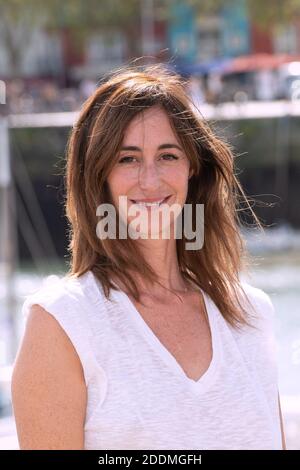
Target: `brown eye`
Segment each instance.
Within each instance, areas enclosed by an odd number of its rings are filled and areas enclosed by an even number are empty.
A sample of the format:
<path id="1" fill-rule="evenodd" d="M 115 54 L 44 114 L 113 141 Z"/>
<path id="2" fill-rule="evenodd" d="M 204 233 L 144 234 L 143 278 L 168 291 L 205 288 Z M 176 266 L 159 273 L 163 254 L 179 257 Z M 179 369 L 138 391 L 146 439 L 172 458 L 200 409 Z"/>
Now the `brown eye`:
<path id="1" fill-rule="evenodd" d="M 130 163 L 132 162 L 132 158 L 133 159 L 136 157 L 128 156 L 124 156 L 126 157 L 122 157 L 119 161 L 119 163 Z"/>
<path id="2" fill-rule="evenodd" d="M 163 158 L 168 161 L 172 160 L 170 161 L 174 160 L 178 160 L 178 157 L 172 154 L 165 154 L 161 156 L 163 157 L 161 158 L 166 157 L 172 157 L 170 158 Z"/>

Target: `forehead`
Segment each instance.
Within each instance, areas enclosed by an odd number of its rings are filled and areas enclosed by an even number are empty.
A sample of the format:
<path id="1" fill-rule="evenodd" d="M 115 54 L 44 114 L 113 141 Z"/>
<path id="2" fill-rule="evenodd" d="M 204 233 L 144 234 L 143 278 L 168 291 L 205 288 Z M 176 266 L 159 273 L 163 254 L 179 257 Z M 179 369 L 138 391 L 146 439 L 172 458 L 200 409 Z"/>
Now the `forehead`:
<path id="1" fill-rule="evenodd" d="M 124 142 L 132 139 L 136 139 L 140 140 L 147 137 L 150 139 L 162 137 L 163 138 L 167 137 L 171 137 L 177 141 L 176 135 L 174 132 L 170 123 L 168 115 L 165 110 L 160 107 L 156 106 L 151 108 L 150 108 L 143 111 L 134 117 L 126 129 L 124 137 Z"/>

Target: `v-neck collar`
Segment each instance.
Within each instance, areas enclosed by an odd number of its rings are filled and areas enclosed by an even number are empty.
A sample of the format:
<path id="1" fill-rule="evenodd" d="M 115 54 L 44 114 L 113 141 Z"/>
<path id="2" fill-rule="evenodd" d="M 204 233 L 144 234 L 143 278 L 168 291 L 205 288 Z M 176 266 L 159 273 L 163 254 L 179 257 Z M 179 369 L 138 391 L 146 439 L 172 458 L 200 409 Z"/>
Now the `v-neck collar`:
<path id="1" fill-rule="evenodd" d="M 112 298 L 118 303 L 123 311 L 128 314 L 132 322 L 137 328 L 146 340 L 150 346 L 160 357 L 165 363 L 168 368 L 194 393 L 200 394 L 206 391 L 212 384 L 215 380 L 220 365 L 221 355 L 221 348 L 216 317 L 218 310 L 215 304 L 209 296 L 201 289 L 197 286 L 203 296 L 205 306 L 209 323 L 212 341 L 212 359 L 207 369 L 197 381 L 188 377 L 182 367 L 168 349 L 166 348 L 146 322 L 129 297 L 124 291 L 116 289 L 111 289 Z M 92 272 L 96 285 L 99 290 L 98 281 Z"/>

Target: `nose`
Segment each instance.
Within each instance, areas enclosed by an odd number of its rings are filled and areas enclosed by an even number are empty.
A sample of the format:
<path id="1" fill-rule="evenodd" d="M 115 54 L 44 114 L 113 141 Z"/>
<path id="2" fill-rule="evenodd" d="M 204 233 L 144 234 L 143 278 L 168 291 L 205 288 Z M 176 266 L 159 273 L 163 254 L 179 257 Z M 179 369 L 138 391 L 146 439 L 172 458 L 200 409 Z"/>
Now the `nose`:
<path id="1" fill-rule="evenodd" d="M 153 162 L 144 162 L 140 165 L 138 177 L 139 181 L 139 185 L 142 190 L 146 192 L 147 191 L 152 191 L 157 189 L 160 185 L 160 179 L 159 170 L 156 165 L 155 162 L 151 161 Z"/>

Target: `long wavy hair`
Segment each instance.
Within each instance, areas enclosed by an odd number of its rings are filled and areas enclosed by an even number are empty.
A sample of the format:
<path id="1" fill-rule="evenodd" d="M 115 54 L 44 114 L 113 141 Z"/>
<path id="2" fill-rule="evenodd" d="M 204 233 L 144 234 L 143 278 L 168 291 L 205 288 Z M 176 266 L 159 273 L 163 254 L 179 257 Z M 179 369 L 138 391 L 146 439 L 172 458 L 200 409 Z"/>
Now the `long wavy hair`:
<path id="1" fill-rule="evenodd" d="M 240 203 L 242 199 L 258 224 L 260 224 L 251 207 L 235 174 L 233 152 L 229 144 L 215 134 L 191 100 L 183 78 L 163 64 L 144 66 L 126 65 L 105 76 L 94 92 L 82 105 L 78 119 L 71 131 L 68 141 L 65 179 L 66 185 L 66 215 L 70 224 L 69 236 L 70 268 L 68 275 L 78 277 L 90 269 L 101 283 L 105 295 L 109 300 L 110 288 L 116 288 L 114 280 L 118 279 L 136 301 L 141 301 L 134 273 L 138 273 L 152 283 L 158 282 L 156 275 L 137 247 L 137 243 L 132 239 L 99 239 L 96 233 L 97 218 L 96 209 L 102 203 L 112 203 L 107 182 L 108 175 L 116 162 L 126 129 L 133 118 L 147 108 L 158 105 L 167 113 L 172 127 L 178 138 L 194 172 L 189 181 L 186 203 L 193 205 L 193 223 L 195 227 L 195 204 L 204 204 L 204 244 L 200 250 L 188 250 L 184 248 L 187 241 L 183 230 L 182 237 L 176 239 L 176 245 L 179 268 L 184 278 L 200 287 L 211 297 L 225 319 L 236 328 L 249 323 L 249 311 L 240 300 L 240 292 L 248 300 L 239 280 L 240 271 L 248 268 L 250 258 L 240 231 Z"/>

